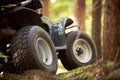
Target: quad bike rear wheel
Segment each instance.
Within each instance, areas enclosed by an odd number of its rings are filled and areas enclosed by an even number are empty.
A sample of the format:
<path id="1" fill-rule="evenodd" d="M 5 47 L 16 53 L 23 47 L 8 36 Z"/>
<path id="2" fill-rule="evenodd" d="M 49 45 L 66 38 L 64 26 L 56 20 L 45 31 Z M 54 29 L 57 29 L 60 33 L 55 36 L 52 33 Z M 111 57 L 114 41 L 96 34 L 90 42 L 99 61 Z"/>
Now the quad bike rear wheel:
<path id="1" fill-rule="evenodd" d="M 78 67 L 84 66 L 92 63 L 96 61 L 97 56 L 97 52 L 96 47 L 93 41 L 86 33 L 79 31 L 74 31 L 70 33 L 67 38 L 67 49 L 65 50 L 60 51 L 59 55 L 59 59 L 60 58 L 63 65 L 66 69 L 70 70 L 74 69 Z"/>
<path id="2" fill-rule="evenodd" d="M 13 39 L 11 45 L 11 52 L 13 60 L 13 63 L 15 67 L 17 72 L 20 73 L 27 70 L 32 69 L 40 69 L 45 70 L 51 73 L 55 74 L 57 70 L 57 57 L 56 52 L 54 48 L 54 46 L 51 39 L 50 38 L 46 31 L 41 28 L 42 27 L 36 26 L 30 26 L 26 27 L 20 30 Z"/>

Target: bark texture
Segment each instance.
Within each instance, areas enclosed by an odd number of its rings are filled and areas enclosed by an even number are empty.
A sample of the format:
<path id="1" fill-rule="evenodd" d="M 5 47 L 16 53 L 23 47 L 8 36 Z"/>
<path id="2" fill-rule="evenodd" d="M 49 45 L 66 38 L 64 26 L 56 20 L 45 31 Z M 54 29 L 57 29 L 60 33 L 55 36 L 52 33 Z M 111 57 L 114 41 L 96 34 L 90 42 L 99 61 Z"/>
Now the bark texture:
<path id="1" fill-rule="evenodd" d="M 102 54 L 101 56 L 101 12 L 102 4 L 102 0 L 93 0 L 92 11 L 92 34 L 93 40 L 94 40 L 97 47 L 98 54 L 98 58 L 101 58 Z"/>
<path id="2" fill-rule="evenodd" d="M 75 18 L 77 22 L 80 27 L 81 30 L 85 31 L 85 8 L 86 8 L 85 4 L 85 0 L 74 0 L 75 10 Z"/>
<path id="3" fill-rule="evenodd" d="M 49 16 L 49 1 L 51 0 L 42 0 L 43 4 L 43 13 L 44 15 Z"/>
<path id="4" fill-rule="evenodd" d="M 110 60 L 108 61 L 114 61 L 120 63 L 120 0 L 106 0 L 105 5 L 105 11 L 104 26 L 103 41 L 103 50 L 104 60 L 106 61 Z"/>

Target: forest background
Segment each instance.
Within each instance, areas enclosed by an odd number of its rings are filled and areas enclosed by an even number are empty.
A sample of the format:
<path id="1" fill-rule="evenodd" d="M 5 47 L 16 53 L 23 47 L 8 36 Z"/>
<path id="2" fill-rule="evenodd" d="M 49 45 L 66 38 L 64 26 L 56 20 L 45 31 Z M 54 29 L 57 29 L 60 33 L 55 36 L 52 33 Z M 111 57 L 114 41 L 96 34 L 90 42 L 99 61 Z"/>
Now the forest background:
<path id="1" fill-rule="evenodd" d="M 107 80 L 120 80 L 120 39 L 120 0 L 43 0 L 43 13 L 47 16 L 54 20 L 57 20 L 63 17 L 69 17 L 73 19 L 74 20 L 74 24 L 78 24 L 80 26 L 80 30 L 87 32 L 93 39 L 94 40 L 97 47 L 98 57 L 98 59 L 96 63 L 92 65 L 88 65 L 87 67 L 83 67 L 76 70 L 71 71 L 67 73 L 64 73 L 60 75 L 59 74 L 57 80 L 65 80 L 69 79 L 74 80 L 106 80 L 106 76 L 107 78 Z M 56 80 L 56 78 L 54 79 Z"/>

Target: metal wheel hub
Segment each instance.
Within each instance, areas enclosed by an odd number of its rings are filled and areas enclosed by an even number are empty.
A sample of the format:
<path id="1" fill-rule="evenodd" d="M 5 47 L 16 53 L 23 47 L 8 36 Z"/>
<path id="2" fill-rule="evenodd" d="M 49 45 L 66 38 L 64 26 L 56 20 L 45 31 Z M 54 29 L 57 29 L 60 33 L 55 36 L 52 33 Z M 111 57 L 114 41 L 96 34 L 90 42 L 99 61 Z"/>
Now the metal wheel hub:
<path id="1" fill-rule="evenodd" d="M 81 48 L 77 48 L 76 51 L 78 53 L 78 57 L 80 54 L 83 54 L 83 50 Z"/>
<path id="2" fill-rule="evenodd" d="M 44 63 L 45 65 L 49 65 L 52 64 L 53 60 L 52 52 L 50 47 L 47 41 L 43 38 L 38 38 L 36 44 L 37 51 L 38 57 L 38 59 Z"/>
<path id="3" fill-rule="evenodd" d="M 92 49 L 90 45 L 86 40 L 82 39 L 78 39 L 74 41 L 76 42 L 73 43 L 73 53 L 75 57 L 78 61 L 82 63 L 86 63 L 90 61 L 92 57 Z"/>

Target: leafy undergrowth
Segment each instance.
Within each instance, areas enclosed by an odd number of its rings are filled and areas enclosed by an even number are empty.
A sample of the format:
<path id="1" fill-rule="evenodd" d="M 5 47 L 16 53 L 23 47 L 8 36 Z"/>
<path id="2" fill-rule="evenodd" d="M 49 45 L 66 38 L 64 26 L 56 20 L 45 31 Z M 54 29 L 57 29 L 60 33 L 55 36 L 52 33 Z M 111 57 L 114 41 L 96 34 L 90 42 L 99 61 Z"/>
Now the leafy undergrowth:
<path id="1" fill-rule="evenodd" d="M 119 72 L 120 74 L 120 69 L 117 65 L 117 69 L 116 66 L 114 63 L 110 62 L 106 63 L 108 64 L 103 64 L 102 61 L 100 61 L 95 63 L 94 64 L 82 67 L 66 72 L 55 75 L 52 75 L 47 72 L 39 70 L 33 70 L 27 71 L 24 73 L 20 75 L 21 74 L 17 75 L 19 74 L 10 74 L 6 73 L 0 76 L 0 80 L 120 80 L 120 79 L 119 75 L 120 76 Z"/>

